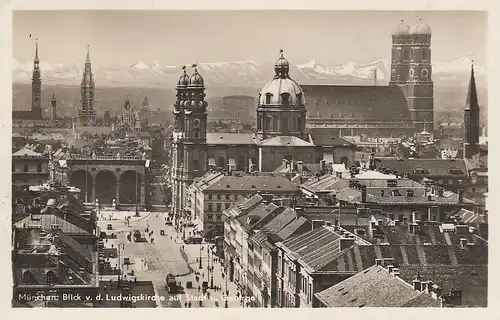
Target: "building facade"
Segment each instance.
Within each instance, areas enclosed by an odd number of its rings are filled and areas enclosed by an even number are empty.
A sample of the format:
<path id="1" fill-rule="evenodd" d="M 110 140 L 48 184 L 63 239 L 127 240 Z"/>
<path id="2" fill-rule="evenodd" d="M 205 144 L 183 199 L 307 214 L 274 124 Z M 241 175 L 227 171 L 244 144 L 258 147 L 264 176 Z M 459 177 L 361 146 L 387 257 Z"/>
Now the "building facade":
<path id="1" fill-rule="evenodd" d="M 24 149 L 19 150 L 12 155 L 12 185 L 19 187 L 24 187 L 38 185 L 47 182 L 49 178 L 49 158 L 47 155 L 32 151 L 33 150 L 22 148 Z"/>

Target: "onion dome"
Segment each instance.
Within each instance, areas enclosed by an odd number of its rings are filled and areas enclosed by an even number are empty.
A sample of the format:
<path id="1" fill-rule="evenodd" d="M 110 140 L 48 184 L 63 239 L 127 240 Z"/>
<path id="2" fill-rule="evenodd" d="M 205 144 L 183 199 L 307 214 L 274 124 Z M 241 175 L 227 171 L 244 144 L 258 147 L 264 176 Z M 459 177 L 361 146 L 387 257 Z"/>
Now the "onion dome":
<path id="1" fill-rule="evenodd" d="M 401 21 L 395 28 L 392 33 L 393 36 L 402 36 L 409 35 L 410 28 L 409 26 L 405 24 L 403 20 L 401 20 Z"/>
<path id="2" fill-rule="evenodd" d="M 183 72 L 182 76 L 179 79 L 177 83 L 178 86 L 187 86 L 189 83 L 189 77 L 186 72 L 186 68 L 184 65 L 182 68 Z"/>
<path id="3" fill-rule="evenodd" d="M 280 50 L 280 56 L 275 65 L 275 76 L 272 80 L 265 84 L 260 93 L 259 100 L 259 105 L 268 105 L 305 106 L 305 100 L 303 90 L 297 82 L 289 77 L 289 63 L 283 56 L 283 50 Z"/>
<path id="4" fill-rule="evenodd" d="M 412 35 L 429 35 L 429 37 L 432 33 L 431 28 L 426 24 L 419 22 L 419 23 L 411 27 L 409 33 Z M 422 19 L 418 20 L 421 21 L 421 20 Z"/>
<path id="5" fill-rule="evenodd" d="M 194 72 L 191 77 L 189 81 L 189 85 L 192 86 L 204 86 L 204 80 L 202 76 L 198 73 L 197 66 L 195 63 L 193 66 L 195 68 Z"/>

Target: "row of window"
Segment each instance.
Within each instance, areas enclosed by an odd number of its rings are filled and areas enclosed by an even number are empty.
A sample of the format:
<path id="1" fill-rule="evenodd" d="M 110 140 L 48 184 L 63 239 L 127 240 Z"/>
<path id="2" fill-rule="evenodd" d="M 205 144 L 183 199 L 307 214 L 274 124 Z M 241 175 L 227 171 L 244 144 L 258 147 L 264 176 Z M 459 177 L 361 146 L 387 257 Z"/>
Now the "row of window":
<path id="1" fill-rule="evenodd" d="M 208 221 L 209 221 L 213 222 L 214 220 L 214 215 L 212 214 L 208 214 L 207 217 Z M 215 220 L 216 222 L 220 222 L 222 218 L 221 217 L 220 215 L 215 215 Z"/>
<path id="2" fill-rule="evenodd" d="M 208 212 L 218 212 L 222 211 L 222 205 L 221 203 L 217 203 L 215 207 L 215 209 L 213 204 L 208 204 Z M 225 203 L 224 206 L 224 210 L 229 208 L 231 205 L 231 203 Z"/>
<path id="3" fill-rule="evenodd" d="M 226 195 L 216 194 L 218 195 L 209 194 L 208 196 L 208 200 L 222 200 L 223 198 L 230 201 L 233 200 L 238 200 L 243 198 L 243 196 L 241 195 L 233 194 L 224 194 Z"/>
<path id="4" fill-rule="evenodd" d="M 307 302 L 310 303 L 312 300 L 312 284 L 308 282 L 308 279 L 302 275 L 301 276 L 301 280 L 302 284 L 301 291 L 305 294 L 307 298 Z"/>
<path id="5" fill-rule="evenodd" d="M 24 165 L 23 163 L 23 171 L 21 172 L 29 172 L 29 168 L 30 168 L 29 164 L 25 163 Z M 42 172 L 43 170 L 43 164 L 37 164 L 37 172 Z M 15 172 L 19 172 L 15 170 L 17 166 L 13 163 L 12 166 L 12 171 Z"/>
<path id="6" fill-rule="evenodd" d="M 403 60 L 418 60 L 420 59 L 424 61 L 430 61 L 431 57 L 431 53 L 430 49 L 423 48 L 421 51 L 420 48 L 414 48 L 404 49 L 400 47 L 397 48 L 393 50 L 393 54 L 394 60 L 398 61 L 402 59 Z"/>
<path id="7" fill-rule="evenodd" d="M 280 121 L 279 117 L 270 115 L 263 117 L 262 115 L 258 115 L 258 130 L 283 131 L 289 131 L 287 130 L 296 131 L 301 131 L 303 124 L 303 120 L 300 116 L 294 119 L 296 117 L 285 118 Z"/>

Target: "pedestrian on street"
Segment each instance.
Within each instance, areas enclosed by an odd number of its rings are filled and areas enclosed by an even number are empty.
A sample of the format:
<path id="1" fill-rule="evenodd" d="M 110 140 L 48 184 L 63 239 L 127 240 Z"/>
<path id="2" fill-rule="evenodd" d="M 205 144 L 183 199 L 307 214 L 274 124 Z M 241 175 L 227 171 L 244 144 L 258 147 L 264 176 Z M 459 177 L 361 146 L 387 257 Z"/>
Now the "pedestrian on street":
<path id="1" fill-rule="evenodd" d="M 210 292 L 207 292 L 207 298 L 210 299 Z"/>
<path id="2" fill-rule="evenodd" d="M 189 301 L 188 304 L 188 308 L 191 308 L 191 301 Z"/>
<path id="3" fill-rule="evenodd" d="M 187 300 L 184 304 L 185 309 L 187 306 Z"/>
<path id="4" fill-rule="evenodd" d="M 200 292 L 201 287 L 199 285 L 198 288 L 198 292 Z"/>

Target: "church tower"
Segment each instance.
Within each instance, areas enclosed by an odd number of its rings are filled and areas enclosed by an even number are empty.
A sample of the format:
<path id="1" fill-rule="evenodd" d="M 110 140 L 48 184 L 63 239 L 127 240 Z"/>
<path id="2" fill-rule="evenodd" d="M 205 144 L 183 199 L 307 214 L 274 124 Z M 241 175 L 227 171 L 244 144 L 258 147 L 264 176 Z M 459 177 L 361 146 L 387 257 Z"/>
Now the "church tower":
<path id="1" fill-rule="evenodd" d="M 280 55 L 275 64 L 275 74 L 272 80 L 264 85 L 259 95 L 257 110 L 257 132 L 264 139 L 280 136 L 294 136 L 301 139 L 307 139 L 307 135 L 305 130 L 306 118 L 305 96 L 303 91 L 299 84 L 289 76 L 289 62 L 284 57 L 283 50 L 280 50 Z"/>
<path id="2" fill-rule="evenodd" d="M 91 126 L 95 125 L 96 112 L 94 108 L 95 96 L 95 85 L 92 72 L 90 57 L 89 46 L 87 46 L 87 55 L 83 75 L 81 86 L 81 108 L 79 111 L 79 120 L 81 125 L 87 126 Z"/>
<path id="3" fill-rule="evenodd" d="M 409 66 L 406 97 L 407 103 L 415 128 L 417 132 L 427 131 L 432 133 L 434 129 L 434 109 L 433 88 L 431 58 L 431 37 L 432 33 L 430 27 L 424 23 L 420 23 L 411 27 L 409 31 L 409 36 L 411 40 L 409 48 Z"/>
<path id="4" fill-rule="evenodd" d="M 398 86 L 402 87 L 404 93 L 405 92 L 408 79 L 409 66 L 410 46 L 411 40 L 409 35 L 410 27 L 401 20 L 400 24 L 398 24 L 392 33 L 392 41 L 391 64 L 391 76 L 389 84 L 391 86 Z"/>
<path id="5" fill-rule="evenodd" d="M 173 150 L 173 161 L 172 176 L 174 183 L 172 191 L 174 202 L 174 212 L 177 218 L 182 217 L 186 202 L 187 187 L 193 183 L 193 179 L 201 176 L 207 172 L 207 111 L 208 104 L 205 100 L 205 91 L 204 80 L 194 64 L 194 72 L 190 78 L 186 72 L 185 67 L 183 67 L 183 73 L 177 84 L 177 97 L 174 103 L 174 130 L 172 138 Z"/>
<path id="6" fill-rule="evenodd" d="M 54 92 L 51 99 L 52 115 L 52 120 L 56 120 L 57 118 L 56 100 L 55 94 Z"/>
<path id="7" fill-rule="evenodd" d="M 466 102 L 464 113 L 464 159 L 470 159 L 474 155 L 478 153 L 478 149 L 480 132 L 480 111 L 478 103 L 476 86 L 474 73 L 474 69 L 473 64 L 471 68 L 471 73 Z"/>
<path id="8" fill-rule="evenodd" d="M 32 76 L 32 104 L 31 111 L 33 119 L 42 119 L 41 96 L 41 76 L 39 64 L 38 51 L 38 39 L 36 39 L 36 48 L 34 61 L 34 66 Z"/>

